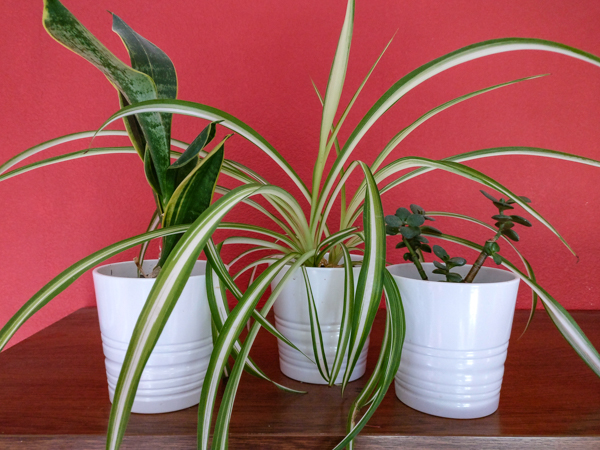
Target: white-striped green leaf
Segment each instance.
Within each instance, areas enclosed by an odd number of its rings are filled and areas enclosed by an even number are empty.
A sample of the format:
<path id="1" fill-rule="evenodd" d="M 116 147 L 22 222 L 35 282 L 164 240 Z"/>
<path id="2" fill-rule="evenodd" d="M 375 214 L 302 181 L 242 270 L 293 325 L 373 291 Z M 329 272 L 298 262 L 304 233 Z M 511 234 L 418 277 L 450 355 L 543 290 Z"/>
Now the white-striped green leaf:
<path id="1" fill-rule="evenodd" d="M 212 266 L 209 261 L 206 268 L 206 284 L 207 296 L 215 330 L 218 337 L 229 312 L 229 310 L 225 294 L 225 287 L 217 276 L 212 274 L 216 274 Z M 287 392 L 303 394 L 307 392 L 292 389 L 271 380 L 256 364 L 251 358 L 247 358 L 245 370 L 252 375 L 269 382 L 273 384 L 280 389 Z M 241 349 L 241 344 L 236 340 L 233 349 L 233 356 L 236 360 Z M 258 316 L 263 317 L 257 313 Z"/>
<path id="2" fill-rule="evenodd" d="M 313 204 L 316 204 L 321 181 L 328 154 L 328 137 L 336 115 L 344 83 L 348 62 L 353 29 L 354 11 L 354 0 L 348 0 L 345 17 L 331 69 L 324 99 L 318 156 L 313 171 L 313 177 L 312 192 Z M 312 210 L 311 217 L 315 214 Z"/>
<path id="3" fill-rule="evenodd" d="M 227 437 L 229 424 L 236 392 L 239 384 L 245 360 L 248 358 L 249 352 L 260 328 L 260 323 L 256 323 L 252 327 L 245 340 L 241 351 L 236 360 L 223 395 L 221 402 L 218 416 L 216 422 L 212 448 L 215 449 L 223 449 L 227 448 Z M 312 252 L 308 252 L 303 255 L 298 255 L 298 257 L 291 265 L 269 297 L 261 310 L 260 314 L 265 317 L 268 313 L 288 279 L 293 276 L 296 270 L 298 270 L 307 259 L 312 256 Z M 258 278 L 254 283 L 258 283 Z M 271 280 L 275 275 L 273 273 Z"/>
<path id="4" fill-rule="evenodd" d="M 333 450 L 341 450 L 348 445 L 350 449 L 354 448 L 352 442 L 354 438 L 364 427 L 384 398 L 392 381 L 398 370 L 400 363 L 402 350 L 405 334 L 405 318 L 400 295 L 396 282 L 388 271 L 384 268 L 384 288 L 386 303 L 386 327 L 383 341 L 376 367 L 367 383 L 360 394 L 351 407 L 348 419 L 348 434 Z M 359 411 L 365 405 L 369 405 L 368 409 L 357 423 L 356 419 Z M 374 391 L 373 397 L 369 398 Z"/>
<path id="5" fill-rule="evenodd" d="M 208 443 L 213 410 L 222 371 L 235 343 L 265 290 L 269 287 L 270 283 L 283 266 L 298 255 L 290 254 L 266 269 L 248 289 L 236 307 L 232 310 L 223 326 L 222 330 L 214 347 L 204 381 L 198 411 L 198 448 L 204 450 L 208 448 Z M 242 359 L 238 357 L 238 361 L 242 362 Z"/>
<path id="6" fill-rule="evenodd" d="M 186 115 L 200 118 L 212 121 L 221 121 L 222 125 L 243 137 L 251 142 L 264 152 L 268 156 L 286 173 L 295 184 L 310 204 L 310 195 L 306 186 L 295 171 L 275 149 L 259 134 L 249 126 L 235 117 L 225 112 L 213 107 L 197 103 L 178 100 L 151 100 L 146 102 L 139 102 L 135 105 L 126 107 L 113 115 L 101 126 L 100 131 L 114 121 L 130 115 L 151 112 L 163 112 Z"/>
<path id="7" fill-rule="evenodd" d="M 17 330 L 32 316 L 61 292 L 63 291 L 87 271 L 111 257 L 147 241 L 153 239 L 171 234 L 183 233 L 188 229 L 188 225 L 182 225 L 166 229 L 157 230 L 120 241 L 96 252 L 90 255 L 74 264 L 54 278 L 41 289 L 16 312 L 3 327 L 0 331 L 0 350 L 4 347 Z"/>
<path id="8" fill-rule="evenodd" d="M 507 259 L 503 258 L 502 264 L 515 274 L 533 290 L 538 294 L 539 298 L 550 317 L 562 335 L 588 366 L 600 377 L 600 355 L 569 313 L 547 292 L 535 281 L 523 273 Z M 483 247 L 468 240 L 445 234 L 436 237 L 463 245 L 474 250 L 481 252 Z"/>
<path id="9" fill-rule="evenodd" d="M 348 363 L 343 377 L 342 388 L 344 389 L 357 362 L 368 336 L 382 296 L 386 249 L 385 230 L 381 201 L 375 181 L 367 165 L 360 162 L 361 167 L 367 180 L 367 193 L 365 197 L 365 206 L 363 214 L 363 226 L 365 238 L 365 252 L 355 294 L 355 309 L 353 313 L 352 332 L 349 345 Z"/>
<path id="10" fill-rule="evenodd" d="M 302 266 L 301 269 L 305 284 L 306 290 L 310 325 L 311 337 L 313 352 L 319 373 L 326 382 L 330 382 L 330 376 L 323 341 L 321 328 L 318 316 L 318 313 L 306 267 Z"/>
<path id="11" fill-rule="evenodd" d="M 381 96 L 366 114 L 351 134 L 333 165 L 327 177 L 317 205 L 312 205 L 315 211 L 321 210 L 328 197 L 338 175 L 362 138 L 378 119 L 401 98 L 412 89 L 437 74 L 463 63 L 483 57 L 504 52 L 520 50 L 537 50 L 554 52 L 576 58 L 600 67 L 600 58 L 587 52 L 554 42 L 537 39 L 519 38 L 505 38 L 486 41 L 467 46 L 431 61 L 414 70 L 399 80 Z"/>
<path id="12" fill-rule="evenodd" d="M 167 320 L 178 299 L 196 260 L 204 246 L 223 217 L 243 199 L 267 188 L 256 185 L 239 186 L 209 207 L 189 228 L 172 252 L 158 275 L 136 325 L 125 357 L 115 391 L 107 433 L 107 449 L 118 449 L 123 437 L 141 374 Z M 218 374 L 220 378 L 221 369 Z"/>
<path id="13" fill-rule="evenodd" d="M 352 260 L 347 247 L 342 244 L 340 246 L 342 250 L 344 262 L 344 285 L 343 304 L 339 335 L 335 357 L 332 367 L 330 376 L 329 385 L 333 386 L 341 369 L 344 360 L 346 355 L 346 351 L 350 339 L 354 302 L 354 278 Z"/>

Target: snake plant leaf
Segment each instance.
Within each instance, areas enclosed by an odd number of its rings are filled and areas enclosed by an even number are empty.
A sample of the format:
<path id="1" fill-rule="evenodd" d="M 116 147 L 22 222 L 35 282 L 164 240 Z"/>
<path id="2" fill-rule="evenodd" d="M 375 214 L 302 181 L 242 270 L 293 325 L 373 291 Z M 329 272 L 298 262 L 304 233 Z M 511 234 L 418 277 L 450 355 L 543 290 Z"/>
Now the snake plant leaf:
<path id="1" fill-rule="evenodd" d="M 313 172 L 313 181 L 312 188 L 313 204 L 316 204 L 321 181 L 328 154 L 327 149 L 328 137 L 333 124 L 338 107 L 345 79 L 353 31 L 354 11 L 354 0 L 348 0 L 345 17 L 331 69 L 324 100 L 320 136 L 319 151 Z M 311 222 L 316 211 L 311 211 Z"/>
<path id="2" fill-rule="evenodd" d="M 210 206 L 224 157 L 224 144 L 229 136 L 223 139 L 208 156 L 198 162 L 196 166 L 177 188 L 166 206 L 163 219 L 163 227 L 193 222 Z M 158 266 L 162 266 L 179 240 L 181 236 L 170 236 L 164 239 L 162 251 Z"/>
<path id="3" fill-rule="evenodd" d="M 172 170 L 180 168 L 186 165 L 192 161 L 197 161 L 197 157 L 202 150 L 212 141 L 216 133 L 216 126 L 218 122 L 212 122 L 204 128 L 201 132 L 173 164 L 168 169 Z"/>
<path id="4" fill-rule="evenodd" d="M 188 229 L 189 225 L 181 225 L 164 229 L 156 230 L 123 240 L 97 251 L 69 267 L 49 282 L 25 303 L 9 320 L 0 331 L 0 350 L 2 350 L 10 339 L 21 326 L 38 311 L 60 293 L 66 289 L 82 275 L 89 270 L 108 259 L 126 250 L 153 239 L 173 234 L 182 234 Z"/>
<path id="5" fill-rule="evenodd" d="M 168 56 L 158 47 L 137 33 L 122 20 L 116 14 L 112 13 L 113 19 L 112 30 L 120 36 L 128 52 L 133 70 L 137 70 L 151 77 L 156 87 L 157 98 L 171 99 L 175 99 L 177 95 L 177 77 L 174 65 Z M 171 133 L 171 127 L 172 115 L 164 113 L 161 116 L 165 131 L 168 146 Z"/>
<path id="6" fill-rule="evenodd" d="M 366 164 L 359 162 L 367 182 L 367 192 L 365 198 L 365 206 L 363 216 L 363 226 L 365 238 L 365 251 L 356 289 L 352 328 L 349 345 L 348 361 L 342 384 L 342 390 L 347 384 L 351 374 L 357 363 L 369 333 L 380 303 L 383 289 L 383 280 L 385 268 L 386 246 L 386 239 L 383 210 L 377 186 L 372 174 Z"/>
<path id="7" fill-rule="evenodd" d="M 536 292 L 546 311 L 555 325 L 563 336 L 584 362 L 591 368 L 594 373 L 600 377 L 600 355 L 573 318 L 558 302 L 533 279 L 521 272 L 518 268 L 505 258 L 503 258 L 502 264 L 521 279 L 531 289 Z M 480 245 L 465 239 L 445 234 L 438 238 L 457 243 L 471 249 L 481 252 L 483 247 Z"/>
<path id="8" fill-rule="evenodd" d="M 306 268 L 304 265 L 301 269 L 305 284 L 306 289 L 310 324 L 311 338 L 313 349 L 318 370 L 324 380 L 329 383 L 330 379 L 330 374 L 325 349 L 324 347 L 322 333 L 317 310 L 311 285 Z"/>
<path id="9" fill-rule="evenodd" d="M 277 191 L 272 187 L 256 185 L 239 186 L 214 203 L 200 215 L 187 231 L 171 253 L 157 277 L 135 327 L 132 336 L 117 383 L 109 420 L 107 436 L 107 449 L 117 449 L 122 441 L 142 372 L 147 361 L 180 295 L 200 253 L 223 217 L 246 197 L 266 190 Z M 226 335 L 224 331 L 218 338 L 220 339 Z M 221 377 L 222 367 L 216 376 Z"/>
<path id="10" fill-rule="evenodd" d="M 146 146 L 146 140 L 139 122 L 135 116 L 129 116 L 123 119 L 123 122 L 130 139 L 140 158 L 144 161 Z M 120 108 L 124 108 L 130 104 L 119 90 L 118 95 Z"/>
<path id="11" fill-rule="evenodd" d="M 130 105 L 149 100 L 157 99 L 157 91 L 154 81 L 147 75 L 126 65 L 115 56 L 91 33 L 57 0 L 44 0 L 43 24 L 47 32 L 57 41 L 82 57 L 98 68 L 121 93 Z M 170 164 L 169 155 L 169 137 L 160 115 L 156 113 L 138 115 L 138 119 L 154 164 L 160 189 L 160 200 L 166 204 L 173 190 L 173 186 L 168 185 L 166 170 Z"/>
<path id="12" fill-rule="evenodd" d="M 346 246 L 341 243 L 340 248 L 342 249 L 344 264 L 344 287 L 342 315 L 336 352 L 334 361 L 332 365 L 331 374 L 329 384 L 331 387 L 335 383 L 346 355 L 346 351 L 350 339 L 354 299 L 354 276 L 351 256 Z"/>
<path id="13" fill-rule="evenodd" d="M 164 211 L 164 202 L 160 200 L 161 198 L 161 189 L 160 184 L 153 159 L 151 151 L 145 151 L 148 149 L 148 145 L 146 142 L 146 148 L 144 151 L 144 171 L 147 181 L 149 185 L 152 189 L 156 199 L 158 199 L 157 206 L 161 213 L 161 216 Z"/>
<path id="14" fill-rule="evenodd" d="M 225 389 L 221 402 L 215 425 L 212 448 L 223 450 L 227 448 L 227 434 L 236 393 L 241 377 L 245 361 L 247 360 L 250 350 L 261 326 L 260 323 L 255 323 L 250 330 L 245 340 L 241 351 L 236 360 Z M 302 255 L 297 255 L 296 259 L 291 265 L 269 297 L 260 312 L 261 316 L 266 317 L 271 308 L 285 284 L 295 273 L 302 265 L 306 261 L 313 256 L 314 251 L 311 250 Z M 265 281 L 270 282 L 283 266 L 273 271 Z M 260 276 L 256 281 L 252 282 L 249 291 L 255 284 L 259 283 Z M 200 438 L 198 441 L 198 447 L 202 448 Z"/>

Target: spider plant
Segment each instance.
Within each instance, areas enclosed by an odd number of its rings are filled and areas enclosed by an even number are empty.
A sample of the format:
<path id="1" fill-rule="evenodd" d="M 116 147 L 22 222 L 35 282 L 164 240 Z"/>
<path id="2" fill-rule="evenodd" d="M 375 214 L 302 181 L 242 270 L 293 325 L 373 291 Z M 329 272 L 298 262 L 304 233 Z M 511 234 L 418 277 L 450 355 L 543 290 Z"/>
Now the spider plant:
<path id="1" fill-rule="evenodd" d="M 480 42 L 437 58 L 402 77 L 377 99 L 342 145 L 337 138 L 351 108 L 377 64 L 377 60 L 345 108 L 339 106 L 347 68 L 353 30 L 354 0 L 348 0 L 344 21 L 324 96 L 317 90 L 323 106 L 317 157 L 310 189 L 283 156 L 256 131 L 237 118 L 212 106 L 161 97 L 122 99 L 123 108 L 108 119 L 97 132 L 58 138 L 64 141 L 91 135 L 122 134 L 104 130 L 112 122 L 123 118 L 131 129 L 131 118 L 136 117 L 142 131 L 167 114 L 181 114 L 216 122 L 250 141 L 276 163 L 297 186 L 301 201 L 254 170 L 225 159 L 220 172 L 242 183 L 232 190 L 220 185 L 215 188 L 220 197 L 195 219 L 176 223 L 162 221 L 165 226 L 115 244 L 82 260 L 51 281 L 23 307 L 0 333 L 0 345 L 4 345 L 21 324 L 89 268 L 124 249 L 155 238 L 184 233 L 164 262 L 136 327 L 117 386 L 108 429 L 107 448 L 118 448 L 123 438 L 141 372 L 180 293 L 193 264 L 203 249 L 209 262 L 207 287 L 217 337 L 201 395 L 198 416 L 198 449 L 208 449 L 217 390 L 230 355 L 235 359 L 216 417 L 212 448 L 226 449 L 229 419 L 243 369 L 266 378 L 247 356 L 261 326 L 277 336 L 277 332 L 265 318 L 277 296 L 279 288 L 273 290 L 260 310 L 256 306 L 278 272 L 288 266 L 280 287 L 291 273 L 308 266 L 318 266 L 329 251 L 329 265 L 343 261 L 347 286 L 351 286 L 351 251 L 364 253 L 356 289 L 345 289 L 345 311 L 336 361 L 329 372 L 323 355 L 315 351 L 315 361 L 331 384 L 345 348 L 349 355 L 341 389 L 346 385 L 369 332 L 383 294 L 386 300 L 386 329 L 376 367 L 349 411 L 348 434 L 335 448 L 353 447 L 353 440 L 381 402 L 398 368 L 404 333 L 404 322 L 401 300 L 393 279 L 385 267 L 385 228 L 380 195 L 407 180 L 437 169 L 474 181 L 504 194 L 554 233 L 570 249 L 565 241 L 548 221 L 499 182 L 462 163 L 470 160 L 503 155 L 535 155 L 600 166 L 598 161 L 556 151 L 526 147 L 509 147 L 479 150 L 439 160 L 406 155 L 384 165 L 385 160 L 410 133 L 433 116 L 454 105 L 490 91 L 536 78 L 536 76 L 510 81 L 463 95 L 432 109 L 398 132 L 370 164 L 351 158 L 362 138 L 384 113 L 412 89 L 437 74 L 465 62 L 498 53 L 519 50 L 539 50 L 555 52 L 600 66 L 599 57 L 558 43 L 536 39 L 510 38 Z M 504 262 L 536 292 L 563 335 L 595 373 L 600 374 L 600 356 L 567 312 L 537 284 L 532 274 L 521 272 L 509 262 Z M 82 26 L 55 0 L 45 0 L 45 21 L 48 31 L 61 43 L 95 62 L 103 72 L 113 66 L 113 59 L 93 60 L 80 36 Z M 221 220 L 241 202 L 256 209 L 272 221 L 277 231 L 242 223 L 226 223 Z M 232 274 L 220 253 L 221 246 L 233 243 L 253 244 L 252 251 L 267 250 L 270 255 L 247 262 L 251 251 L 244 253 L 233 262 L 246 261 L 238 272 Z M 91 149 L 38 162 L 4 174 L 0 180 L 46 165 L 93 154 L 118 152 L 105 149 Z M 147 170 L 159 201 L 168 202 L 171 185 L 164 169 Z M 244 291 L 236 283 L 237 276 L 265 263 L 268 267 L 252 280 Z M 241 230 L 254 236 L 231 236 L 217 244 L 210 239 L 215 229 Z M 346 181 L 355 171 L 364 178 L 355 193 L 346 192 Z M 340 226 L 332 230 L 330 215 L 333 205 L 341 199 Z M 59 142 L 51 141 L 20 154 L 19 161 Z M 442 234 L 443 238 L 477 249 L 475 244 Z M 319 330 L 313 325 L 314 348 L 321 347 Z M 255 320 L 242 343 L 239 338 L 251 318 Z M 155 149 L 144 154 L 145 166 L 155 159 Z M 235 307 L 229 311 L 225 291 L 235 297 Z M 253 200 L 253 195 L 262 198 L 268 206 Z M 168 146 L 167 138 L 160 134 L 161 145 Z M 139 120 L 148 113 L 150 123 Z M 172 139 L 173 146 L 187 146 Z M 412 169 L 400 177 L 398 172 Z"/>

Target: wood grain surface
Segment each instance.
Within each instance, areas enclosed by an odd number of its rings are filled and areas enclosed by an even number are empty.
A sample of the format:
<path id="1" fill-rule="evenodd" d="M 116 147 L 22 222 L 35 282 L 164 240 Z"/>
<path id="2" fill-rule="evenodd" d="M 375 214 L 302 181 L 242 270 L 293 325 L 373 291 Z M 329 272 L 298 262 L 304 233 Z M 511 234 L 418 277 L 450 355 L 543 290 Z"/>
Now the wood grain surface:
<path id="1" fill-rule="evenodd" d="M 600 449 L 600 381 L 565 342 L 544 312 L 538 312 L 529 331 L 518 340 L 527 318 L 528 311 L 517 311 L 507 360 L 499 410 L 486 418 L 470 420 L 443 419 L 414 411 L 397 400 L 392 387 L 379 408 L 357 440 L 357 449 L 435 448 L 446 449 L 493 449 L 512 448 L 535 449 Z M 0 354 L 0 449 L 103 449 L 110 408 L 96 308 L 84 308 Z M 262 331 L 251 355 L 270 377 L 291 387 L 307 390 L 307 395 L 289 394 L 278 390 L 269 383 L 244 375 L 237 397 L 232 418 L 229 445 L 230 449 L 331 449 L 343 437 L 347 410 L 366 379 L 351 383 L 342 397 L 339 388 L 307 385 L 288 379 L 279 372 L 275 338 Z M 177 412 L 155 415 L 132 414 L 122 449 L 195 449 L 197 407 Z M 600 347 L 600 311 L 573 312 L 574 317 L 596 347 Z M 382 333 L 383 315 L 379 314 L 372 336 L 368 370 L 372 370 Z"/>

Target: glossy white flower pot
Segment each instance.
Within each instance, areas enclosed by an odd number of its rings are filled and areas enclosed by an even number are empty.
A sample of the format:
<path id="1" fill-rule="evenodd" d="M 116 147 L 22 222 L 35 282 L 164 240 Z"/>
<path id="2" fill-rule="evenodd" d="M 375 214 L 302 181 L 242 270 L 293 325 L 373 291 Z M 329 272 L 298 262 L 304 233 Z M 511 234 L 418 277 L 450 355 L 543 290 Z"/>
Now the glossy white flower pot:
<path id="1" fill-rule="evenodd" d="M 330 369 L 333 364 L 338 344 L 343 307 L 344 279 L 344 268 L 307 268 L 309 278 L 320 323 L 327 363 Z M 276 328 L 305 354 L 314 360 L 314 354 L 311 335 L 307 291 L 302 273 L 299 268 L 286 283 L 273 306 Z M 280 368 L 285 375 L 295 380 L 315 384 L 327 384 L 316 366 L 303 355 L 283 342 L 278 340 Z M 350 378 L 351 382 L 365 374 L 369 341 L 368 338 Z M 341 383 L 347 364 L 347 353 L 335 383 Z M 284 268 L 273 281 L 272 288 L 276 287 L 288 268 Z M 358 279 L 360 268 L 354 268 L 355 284 Z"/>
<path id="2" fill-rule="evenodd" d="M 445 277 L 431 273 L 435 267 L 431 264 L 423 264 L 430 281 L 421 280 L 414 264 L 401 264 L 388 267 L 398 284 L 406 317 L 406 334 L 400 366 L 395 379 L 396 394 L 401 401 L 411 408 L 437 416 L 459 419 L 480 418 L 491 414 L 498 409 L 500 392 L 519 283 L 518 277 L 505 270 L 483 267 L 478 274 L 474 284 L 435 282 Z M 470 265 L 452 270 L 464 276 L 468 273 Z"/>
<path id="3" fill-rule="evenodd" d="M 205 286 L 205 261 L 198 261 L 154 349 L 142 374 L 133 406 L 132 412 L 149 414 L 175 411 L 187 408 L 199 403 L 201 389 L 213 347 L 210 315 Z M 155 279 L 137 278 L 137 271 L 133 261 L 100 266 L 93 271 L 93 275 L 108 383 L 110 401 L 113 401 L 114 393 L 122 365 L 136 322 L 153 284 Z M 156 261 L 144 261 L 144 269 L 150 272 Z"/>

